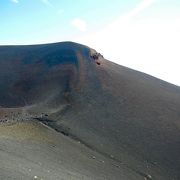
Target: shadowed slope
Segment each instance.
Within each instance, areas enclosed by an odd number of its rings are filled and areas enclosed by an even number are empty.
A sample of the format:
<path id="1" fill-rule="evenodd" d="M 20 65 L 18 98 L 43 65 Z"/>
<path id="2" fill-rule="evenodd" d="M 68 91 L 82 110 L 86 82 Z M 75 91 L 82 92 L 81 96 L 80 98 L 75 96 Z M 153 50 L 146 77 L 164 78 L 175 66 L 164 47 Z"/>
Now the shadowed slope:
<path id="1" fill-rule="evenodd" d="M 179 120 L 180 116 L 180 88 L 142 73 L 117 65 L 106 60 L 100 55 L 93 50 L 81 45 L 69 42 L 45 45 L 27 46 L 14 46 L 0 47 L 0 104 L 7 119 L 13 119 L 35 118 L 52 127 L 58 131 L 79 141 L 91 149 L 98 152 L 134 173 L 145 179 L 179 179 L 180 158 L 178 156 L 180 149 L 180 124 Z"/>
<path id="2" fill-rule="evenodd" d="M 69 89 L 72 81 L 77 81 L 77 74 L 79 70 L 78 64 L 79 66 L 78 60 L 76 54 L 80 51 L 87 51 L 83 46 L 70 43 L 63 43 L 61 44 L 44 45 L 36 46 L 16 46 L 0 47 L 0 57 L 1 59 L 0 64 L 1 72 L 0 77 L 1 77 L 0 81 L 1 105 L 4 106 L 19 106 L 30 105 L 38 102 L 42 102 L 48 95 L 61 94 Z"/>

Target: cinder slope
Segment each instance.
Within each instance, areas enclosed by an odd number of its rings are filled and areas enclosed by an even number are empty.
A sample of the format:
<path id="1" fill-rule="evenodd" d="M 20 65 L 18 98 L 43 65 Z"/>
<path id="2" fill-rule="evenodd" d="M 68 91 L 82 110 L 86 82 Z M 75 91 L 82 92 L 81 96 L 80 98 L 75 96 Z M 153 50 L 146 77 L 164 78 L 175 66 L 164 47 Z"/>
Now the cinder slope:
<path id="1" fill-rule="evenodd" d="M 75 43 L 66 42 L 46 45 L 0 47 L 0 96 L 1 114 L 7 114 L 1 116 L 3 121 L 9 120 L 30 119 L 34 118 L 41 121 L 67 136 L 79 141 L 89 149 L 96 152 L 118 164 L 120 168 L 126 168 L 130 171 L 126 175 L 127 180 L 133 178 L 128 176 L 133 172 L 137 175 L 136 179 L 155 179 L 159 180 L 172 179 L 180 179 L 180 159 L 178 155 L 180 151 L 180 88 L 145 74 L 117 65 L 106 60 L 92 49 Z M 113 179 L 119 179 L 114 176 Z"/>
<path id="2" fill-rule="evenodd" d="M 21 179 L 26 180 L 26 179 L 30 180 L 34 179 L 45 180 L 64 180 L 68 179 L 77 180 L 86 179 L 90 180 L 95 179 L 99 180 L 110 179 L 121 179 L 125 180 L 132 179 L 142 179 L 141 177 L 126 168 L 122 167 L 117 167 L 116 163 L 110 160 L 95 152 L 90 150 L 78 142 L 74 141 L 51 129 L 39 123 L 31 121 L 13 124 L 5 124 L 0 126 L 0 161 L 1 159 L 0 168 L 0 179 L 5 180 L 19 180 Z"/>

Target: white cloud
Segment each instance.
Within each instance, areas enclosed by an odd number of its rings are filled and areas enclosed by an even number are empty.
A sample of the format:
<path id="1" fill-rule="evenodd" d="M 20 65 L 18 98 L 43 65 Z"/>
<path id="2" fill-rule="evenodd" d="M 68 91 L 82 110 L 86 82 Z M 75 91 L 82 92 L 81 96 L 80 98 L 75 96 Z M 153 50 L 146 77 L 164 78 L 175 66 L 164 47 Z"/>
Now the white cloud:
<path id="1" fill-rule="evenodd" d="M 10 0 L 14 3 L 19 3 L 19 1 L 17 0 Z"/>
<path id="2" fill-rule="evenodd" d="M 110 29 L 112 25 L 113 28 L 114 24 L 120 24 L 124 25 L 124 23 L 126 23 L 134 17 L 141 13 L 143 11 L 151 6 L 156 2 L 158 1 L 156 0 L 144 0 L 142 1 L 138 4 L 137 5 L 135 8 L 123 15 L 118 18 L 113 22 L 109 25 L 109 27 Z"/>
<path id="3" fill-rule="evenodd" d="M 76 28 L 81 31 L 86 31 L 87 29 L 87 24 L 84 20 L 77 18 L 76 18 L 72 20 L 71 24 Z"/>
<path id="4" fill-rule="evenodd" d="M 53 7 L 52 3 L 48 0 L 41 0 L 41 2 L 48 6 Z"/>
<path id="5" fill-rule="evenodd" d="M 133 10 L 121 17 L 122 18 L 130 18 L 135 16 L 144 10 L 152 5 L 154 4 L 152 3 L 154 3 L 158 0 L 144 0 L 136 6 Z"/>

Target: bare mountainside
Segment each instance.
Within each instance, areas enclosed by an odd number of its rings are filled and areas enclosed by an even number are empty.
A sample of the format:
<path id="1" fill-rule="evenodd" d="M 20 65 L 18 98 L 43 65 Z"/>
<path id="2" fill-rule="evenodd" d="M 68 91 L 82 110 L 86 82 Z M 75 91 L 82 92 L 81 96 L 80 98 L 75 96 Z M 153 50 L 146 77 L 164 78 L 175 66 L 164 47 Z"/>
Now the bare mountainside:
<path id="1" fill-rule="evenodd" d="M 98 179 L 147 180 L 151 179 L 158 180 L 180 180 L 180 175 L 180 88 L 148 75 L 113 63 L 104 59 L 103 56 L 92 49 L 82 45 L 70 42 L 63 42 L 51 44 L 22 46 L 0 46 L 0 161 L 0 179 Z"/>

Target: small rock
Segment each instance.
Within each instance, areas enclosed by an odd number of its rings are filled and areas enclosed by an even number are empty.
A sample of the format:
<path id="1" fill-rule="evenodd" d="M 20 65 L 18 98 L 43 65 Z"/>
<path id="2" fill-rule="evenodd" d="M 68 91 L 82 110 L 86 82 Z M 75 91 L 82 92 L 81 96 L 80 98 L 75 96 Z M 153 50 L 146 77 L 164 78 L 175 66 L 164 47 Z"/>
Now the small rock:
<path id="1" fill-rule="evenodd" d="M 148 174 L 147 177 L 150 179 L 152 179 L 152 176 Z"/>
<path id="2" fill-rule="evenodd" d="M 97 61 L 96 64 L 98 65 L 102 64 L 101 63 Z"/>
<path id="3" fill-rule="evenodd" d="M 109 156 L 112 158 L 114 158 L 114 156 L 112 155 Z"/>

